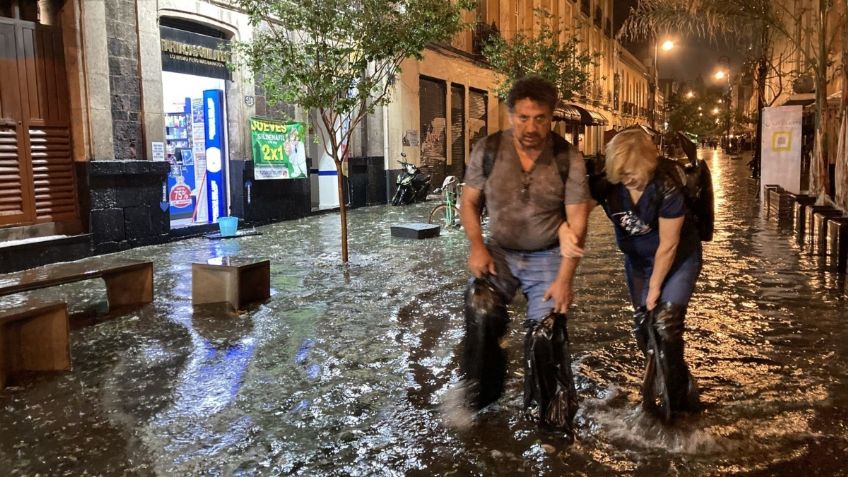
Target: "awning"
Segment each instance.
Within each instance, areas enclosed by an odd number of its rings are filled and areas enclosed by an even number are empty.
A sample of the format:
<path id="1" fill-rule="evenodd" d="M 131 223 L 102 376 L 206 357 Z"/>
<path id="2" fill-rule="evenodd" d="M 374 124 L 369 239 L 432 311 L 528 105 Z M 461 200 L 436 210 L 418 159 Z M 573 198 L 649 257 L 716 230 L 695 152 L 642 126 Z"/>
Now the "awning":
<path id="1" fill-rule="evenodd" d="M 578 108 L 576 106 L 560 103 L 557 107 L 554 112 L 554 120 L 557 121 L 573 122 L 580 123 L 582 115 Z"/>
<path id="2" fill-rule="evenodd" d="M 560 103 L 554 111 L 554 120 L 581 124 L 589 126 L 602 126 L 608 124 L 606 118 L 599 113 L 593 111 L 589 111 L 575 104 L 570 104 Z"/>
<path id="3" fill-rule="evenodd" d="M 593 121 L 592 125 L 603 126 L 607 125 L 608 123 L 607 119 L 601 114 L 599 112 L 593 111 L 589 111 L 589 113 L 592 117 Z"/>

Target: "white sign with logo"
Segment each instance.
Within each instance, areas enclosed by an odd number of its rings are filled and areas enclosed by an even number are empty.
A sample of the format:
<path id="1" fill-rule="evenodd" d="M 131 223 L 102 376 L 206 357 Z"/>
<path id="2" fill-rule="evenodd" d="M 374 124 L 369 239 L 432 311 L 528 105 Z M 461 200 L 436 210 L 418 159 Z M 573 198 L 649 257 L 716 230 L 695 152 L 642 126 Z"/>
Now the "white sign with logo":
<path id="1" fill-rule="evenodd" d="M 778 185 L 790 193 L 800 194 L 802 125 L 803 106 L 783 106 L 781 107 L 768 107 L 763 109 L 762 130 L 761 197 L 766 185 Z"/>

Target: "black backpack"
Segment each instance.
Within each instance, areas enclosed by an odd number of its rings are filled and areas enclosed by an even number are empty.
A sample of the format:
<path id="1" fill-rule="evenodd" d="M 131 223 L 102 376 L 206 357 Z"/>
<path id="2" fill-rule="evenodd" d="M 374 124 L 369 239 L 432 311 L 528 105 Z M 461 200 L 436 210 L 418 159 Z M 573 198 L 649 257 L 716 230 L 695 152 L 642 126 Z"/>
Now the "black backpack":
<path id="1" fill-rule="evenodd" d="M 671 187 L 676 187 L 683 192 L 685 204 L 687 211 L 687 218 L 695 227 L 701 241 L 711 241 L 714 233 L 714 198 L 710 171 L 704 161 L 696 159 L 688 162 L 685 166 L 676 161 L 660 156 L 654 179 L 659 189 L 653 200 L 652 206 L 658 207 L 666 191 Z M 609 198 L 608 190 L 611 185 L 606 179 L 605 170 L 599 173 L 590 175 L 590 189 L 593 197 L 600 202 Z M 623 204 L 609 202 L 610 208 L 617 211 L 623 209 Z"/>

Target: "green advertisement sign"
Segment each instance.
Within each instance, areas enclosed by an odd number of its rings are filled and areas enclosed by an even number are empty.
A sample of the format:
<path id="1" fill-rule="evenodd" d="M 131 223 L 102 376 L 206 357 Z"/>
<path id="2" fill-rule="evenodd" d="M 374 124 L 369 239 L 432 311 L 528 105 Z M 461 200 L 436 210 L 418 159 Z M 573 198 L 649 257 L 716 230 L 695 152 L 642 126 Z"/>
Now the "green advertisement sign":
<path id="1" fill-rule="evenodd" d="M 253 156 L 255 166 L 254 175 L 256 180 L 287 179 L 308 178 L 304 140 L 305 136 L 305 124 L 296 122 L 285 122 L 251 117 L 250 122 Z"/>

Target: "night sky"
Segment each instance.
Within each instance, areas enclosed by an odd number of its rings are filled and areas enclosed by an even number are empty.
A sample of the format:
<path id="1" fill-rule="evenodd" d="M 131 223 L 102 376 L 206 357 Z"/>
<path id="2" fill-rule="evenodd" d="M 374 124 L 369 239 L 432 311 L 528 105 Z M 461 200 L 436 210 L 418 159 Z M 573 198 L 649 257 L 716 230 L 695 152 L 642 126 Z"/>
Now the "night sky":
<path id="1" fill-rule="evenodd" d="M 673 78 L 680 81 L 692 82 L 701 74 L 707 86 L 711 86 L 715 81 L 712 77 L 722 57 L 727 57 L 730 62 L 730 68 L 734 73 L 738 73 L 742 66 L 743 57 L 739 52 L 743 47 L 723 41 L 711 41 L 693 36 L 678 35 L 672 38 L 675 42 L 675 48 L 669 52 L 659 51 L 659 77 L 664 78 Z M 637 0 L 614 0 L 614 16 L 615 30 L 619 30 L 631 7 L 636 5 Z M 625 46 L 638 58 L 644 60 L 652 57 L 653 52 L 647 41 L 633 42 L 622 40 Z"/>

